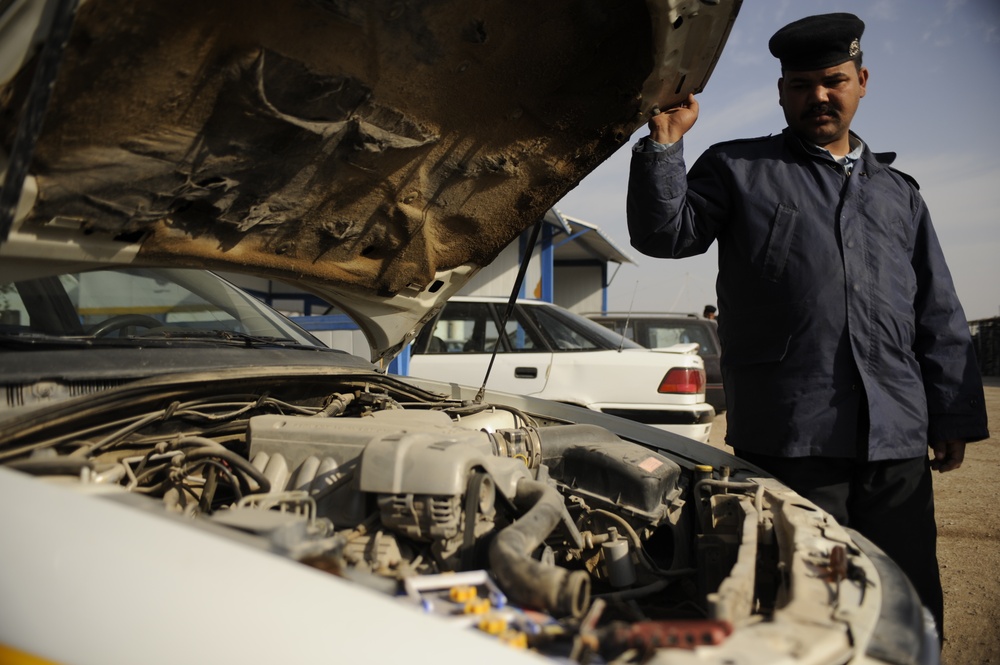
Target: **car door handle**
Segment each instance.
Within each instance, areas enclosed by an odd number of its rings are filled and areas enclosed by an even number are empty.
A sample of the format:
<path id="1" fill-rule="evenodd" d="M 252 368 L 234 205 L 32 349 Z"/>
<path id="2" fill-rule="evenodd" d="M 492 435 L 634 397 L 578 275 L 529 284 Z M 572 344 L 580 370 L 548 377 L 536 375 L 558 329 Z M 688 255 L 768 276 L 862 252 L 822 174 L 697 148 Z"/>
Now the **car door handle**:
<path id="1" fill-rule="evenodd" d="M 538 374 L 538 369 L 535 367 L 515 367 L 514 374 L 515 378 L 537 378 Z"/>

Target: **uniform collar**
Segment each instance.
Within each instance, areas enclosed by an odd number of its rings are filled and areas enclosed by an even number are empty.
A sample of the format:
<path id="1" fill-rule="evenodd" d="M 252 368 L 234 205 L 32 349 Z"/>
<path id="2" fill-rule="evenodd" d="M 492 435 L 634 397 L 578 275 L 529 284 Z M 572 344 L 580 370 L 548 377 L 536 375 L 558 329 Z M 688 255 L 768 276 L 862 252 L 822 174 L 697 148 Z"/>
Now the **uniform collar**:
<path id="1" fill-rule="evenodd" d="M 850 132 L 849 137 L 850 152 L 843 157 L 839 158 L 835 156 L 827 149 L 801 139 L 799 141 L 803 148 L 809 153 L 815 156 L 840 163 L 842 165 L 848 163 L 852 164 L 862 157 L 865 147 L 865 143 L 856 135 Z"/>
<path id="2" fill-rule="evenodd" d="M 892 152 L 876 153 L 872 152 L 858 135 L 851 131 L 850 138 L 852 150 L 849 156 L 856 162 L 865 162 L 867 171 L 874 172 L 879 171 L 882 167 L 892 164 L 896 157 L 896 153 Z M 812 144 L 805 142 L 792 132 L 787 126 L 782 132 L 785 137 L 786 143 L 793 151 L 810 158 L 835 161 L 829 152 Z"/>

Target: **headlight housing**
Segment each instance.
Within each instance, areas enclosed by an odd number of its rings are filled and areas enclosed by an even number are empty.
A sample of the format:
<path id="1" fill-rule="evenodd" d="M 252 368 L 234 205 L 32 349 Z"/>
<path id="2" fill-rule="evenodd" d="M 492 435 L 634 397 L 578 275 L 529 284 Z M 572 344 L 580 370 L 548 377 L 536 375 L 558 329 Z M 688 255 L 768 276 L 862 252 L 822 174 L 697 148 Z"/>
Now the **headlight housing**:
<path id="1" fill-rule="evenodd" d="M 847 529 L 855 543 L 869 558 L 877 571 L 882 583 L 882 604 L 879 618 L 873 635 L 866 649 L 866 657 L 894 665 L 940 665 L 939 641 L 933 619 L 921 602 L 916 591 L 903 571 L 876 545 L 856 531 Z"/>

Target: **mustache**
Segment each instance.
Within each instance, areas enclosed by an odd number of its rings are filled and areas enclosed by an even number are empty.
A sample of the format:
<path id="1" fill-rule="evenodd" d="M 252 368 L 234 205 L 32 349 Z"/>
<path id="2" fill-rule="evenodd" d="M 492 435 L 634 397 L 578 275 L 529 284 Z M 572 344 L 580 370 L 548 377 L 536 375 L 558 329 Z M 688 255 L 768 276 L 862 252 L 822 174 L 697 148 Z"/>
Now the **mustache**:
<path id="1" fill-rule="evenodd" d="M 817 104 L 810 107 L 802 114 L 802 118 L 809 118 L 824 115 L 828 115 L 835 118 L 839 116 L 838 110 L 831 105 L 823 103 L 825 104 Z"/>

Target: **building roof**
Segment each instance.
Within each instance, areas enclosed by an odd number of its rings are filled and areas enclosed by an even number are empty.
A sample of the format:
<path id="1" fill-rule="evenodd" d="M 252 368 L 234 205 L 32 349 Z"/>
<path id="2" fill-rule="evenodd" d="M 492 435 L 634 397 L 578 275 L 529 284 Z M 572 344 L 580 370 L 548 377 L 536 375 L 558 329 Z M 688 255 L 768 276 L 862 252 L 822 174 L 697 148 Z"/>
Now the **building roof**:
<path id="1" fill-rule="evenodd" d="M 595 225 L 578 218 L 561 214 L 557 209 L 553 208 L 543 217 L 546 222 L 558 228 L 565 238 L 558 231 L 553 240 L 555 261 L 560 262 L 566 261 L 599 260 L 622 264 L 626 263 L 635 264 L 634 260 L 620 248 Z"/>

